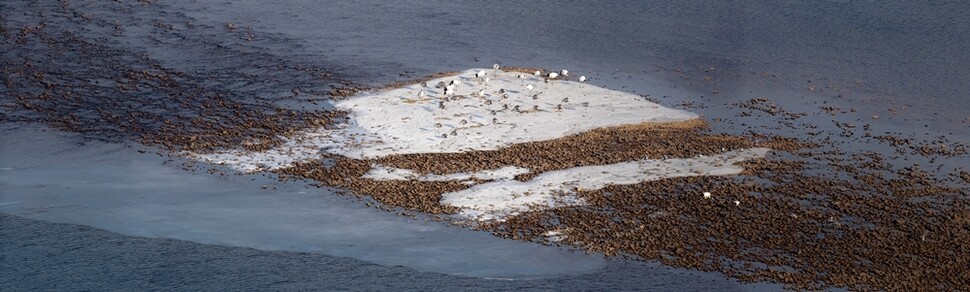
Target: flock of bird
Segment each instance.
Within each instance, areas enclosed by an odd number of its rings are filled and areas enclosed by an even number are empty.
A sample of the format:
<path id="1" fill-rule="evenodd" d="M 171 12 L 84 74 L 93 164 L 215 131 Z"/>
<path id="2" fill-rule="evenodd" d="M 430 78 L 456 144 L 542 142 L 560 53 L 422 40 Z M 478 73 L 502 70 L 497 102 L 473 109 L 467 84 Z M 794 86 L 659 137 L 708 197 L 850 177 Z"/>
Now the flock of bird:
<path id="1" fill-rule="evenodd" d="M 435 97 L 438 99 L 437 108 L 443 110 L 448 108 L 448 102 L 460 100 L 469 97 L 458 94 L 458 88 L 464 84 L 461 78 L 437 82 L 433 88 L 440 90 L 441 94 Z M 477 71 L 473 76 L 481 88 L 468 95 L 481 99 L 484 106 L 492 106 L 497 100 L 488 99 L 491 95 L 486 90 L 492 80 L 490 76 L 497 76 L 501 66 L 496 64 L 491 67 L 494 71 L 490 75 L 487 69 Z M 545 74 L 541 71 L 533 71 L 532 76 L 541 78 L 546 83 L 569 76 L 569 71 L 564 69 L 557 72 L 549 72 Z M 493 116 L 500 112 L 509 110 L 519 113 L 528 112 L 519 105 L 512 105 L 503 102 L 501 108 L 486 110 Z M 421 82 L 421 88 L 417 93 L 418 100 L 422 100 L 429 97 L 431 91 L 427 82 Z M 529 82 L 525 87 L 526 96 L 531 96 L 532 100 L 538 100 L 542 92 L 534 93 L 537 86 Z M 491 93 L 503 100 L 510 99 L 510 92 L 524 92 L 501 88 Z M 563 103 L 567 103 L 571 100 L 567 97 L 562 99 L 560 103 L 553 107 L 556 111 L 564 110 Z M 458 133 L 456 128 L 450 132 L 442 133 L 441 138 L 455 137 Z M 532 105 L 531 112 L 541 111 L 540 105 Z M 490 121 L 494 124 L 500 124 L 498 117 L 493 117 Z M 525 74 L 518 74 L 516 78 L 523 79 L 530 78 Z M 584 82 L 588 80 L 586 76 L 580 76 L 577 80 Z M 581 102 L 581 106 L 588 107 L 590 102 Z M 442 124 L 436 123 L 434 128 L 441 128 Z M 468 120 L 462 120 L 461 126 L 467 124 Z"/>
<path id="2" fill-rule="evenodd" d="M 456 78 L 448 82 L 439 82 L 435 87 L 443 90 L 443 94 L 442 98 L 454 97 L 458 88 L 462 83 L 461 79 Z M 548 83 L 560 77 L 569 77 L 569 71 L 565 69 L 558 72 L 550 72 L 546 74 L 543 80 Z M 486 70 L 480 70 L 476 72 L 475 77 L 483 86 L 487 86 L 491 80 Z M 417 94 L 418 98 L 423 98 L 427 97 L 427 83 L 422 83 L 422 88 Z M 476 92 L 478 97 L 485 97 L 485 87 Z M 531 92 L 537 87 L 533 84 L 526 84 L 527 91 Z M 539 70 L 533 72 L 534 77 L 540 77 L 544 74 Z M 496 74 L 500 69 L 500 65 L 494 63 L 493 68 Z M 579 82 L 585 82 L 588 80 L 586 76 L 580 76 L 578 79 Z M 517 78 L 524 79 L 528 77 L 524 74 L 519 74 Z M 501 88 L 499 94 L 504 94 L 505 90 Z M 502 96 L 507 98 L 508 94 Z"/>

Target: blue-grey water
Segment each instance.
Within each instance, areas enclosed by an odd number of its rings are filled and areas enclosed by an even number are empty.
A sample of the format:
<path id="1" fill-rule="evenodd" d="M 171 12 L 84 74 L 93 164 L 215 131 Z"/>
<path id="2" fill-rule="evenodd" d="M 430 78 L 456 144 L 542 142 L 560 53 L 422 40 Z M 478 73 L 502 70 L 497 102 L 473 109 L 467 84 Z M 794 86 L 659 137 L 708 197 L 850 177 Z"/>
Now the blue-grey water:
<path id="1" fill-rule="evenodd" d="M 755 125 L 762 131 L 788 132 L 771 121 L 737 116 L 736 102 L 763 97 L 794 111 L 812 113 L 807 119 L 824 130 L 837 131 L 831 120 L 871 124 L 874 132 L 897 132 L 916 137 L 946 136 L 952 141 L 970 142 L 970 89 L 965 80 L 970 71 L 970 5 L 961 2 L 859 1 L 617 1 L 591 3 L 563 1 L 516 2 L 386 1 L 321 2 L 317 1 L 185 1 L 120 3 L 105 1 L 8 1 L 0 3 L 4 59 L 52 60 L 46 65 L 75 72 L 77 80 L 92 81 L 107 61 L 133 62 L 142 54 L 166 67 L 196 77 L 204 88 L 249 100 L 264 100 L 295 107 L 312 107 L 313 94 L 294 95 L 292 91 L 325 92 L 331 83 L 277 69 L 277 65 L 323 67 L 340 78 L 364 84 L 378 84 L 443 71 L 500 65 L 564 68 L 590 77 L 596 85 L 650 95 L 669 107 L 692 101 L 706 106 L 689 108 L 710 118 L 727 120 L 718 130 L 742 132 Z M 720 275 L 627 260 L 604 260 L 602 256 L 507 240 L 433 221 L 396 216 L 326 189 L 308 188 L 302 183 L 280 183 L 266 177 L 198 173 L 182 170 L 180 161 L 154 155 L 154 149 L 96 131 L 82 134 L 60 132 L 34 122 L 34 117 L 10 106 L 14 88 L 0 84 L 3 107 L 0 146 L 0 290 L 369 290 L 392 289 L 421 290 L 778 290 L 779 285 L 739 283 Z M 15 44 L 8 38 L 22 29 L 43 23 L 49 31 L 68 32 L 103 48 L 121 51 L 94 59 L 53 57 L 50 51 Z M 857 109 L 835 118 L 819 113 L 822 105 Z M 948 163 L 967 166 L 967 159 L 954 159 Z"/>

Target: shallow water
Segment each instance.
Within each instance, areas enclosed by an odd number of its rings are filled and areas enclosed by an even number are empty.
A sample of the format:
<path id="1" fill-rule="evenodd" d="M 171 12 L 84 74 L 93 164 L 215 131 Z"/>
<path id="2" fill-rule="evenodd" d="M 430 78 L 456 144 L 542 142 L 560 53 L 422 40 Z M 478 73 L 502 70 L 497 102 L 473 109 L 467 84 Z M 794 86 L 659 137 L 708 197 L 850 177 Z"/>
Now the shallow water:
<path id="1" fill-rule="evenodd" d="M 523 278 L 590 272 L 603 266 L 603 257 L 496 238 L 490 235 L 440 223 L 407 218 L 366 206 L 361 202 L 328 189 L 308 188 L 299 183 L 282 183 L 262 176 L 214 175 L 184 171 L 177 160 L 163 165 L 165 158 L 141 153 L 124 145 L 80 140 L 77 136 L 34 126 L 26 126 L 13 129 L 4 129 L 0 165 L 4 170 L 0 180 L 0 211 L 25 218 L 90 226 L 125 235 L 178 239 L 202 243 L 299 252 L 310 252 L 355 258 L 387 266 L 403 265 L 420 270 L 459 275 L 502 278 Z"/>

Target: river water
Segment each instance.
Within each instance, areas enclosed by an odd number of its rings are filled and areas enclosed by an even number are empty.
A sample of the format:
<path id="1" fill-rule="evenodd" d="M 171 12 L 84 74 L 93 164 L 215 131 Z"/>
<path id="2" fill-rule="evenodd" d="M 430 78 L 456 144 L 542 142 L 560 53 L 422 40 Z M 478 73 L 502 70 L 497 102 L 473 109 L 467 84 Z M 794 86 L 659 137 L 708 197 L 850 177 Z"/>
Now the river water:
<path id="1" fill-rule="evenodd" d="M 86 82 L 108 75 L 104 62 L 136 60 L 139 55 L 186 75 L 201 86 L 245 101 L 262 100 L 298 108 L 327 107 L 326 103 L 308 103 L 342 79 L 373 86 L 439 72 L 498 64 L 568 70 L 591 77 L 592 84 L 651 96 L 666 106 L 683 106 L 708 118 L 733 121 L 713 126 L 718 130 L 741 133 L 757 124 L 762 131 L 784 133 L 769 121 L 739 118 L 734 103 L 762 97 L 794 111 L 818 113 L 822 105 L 854 110 L 838 119 L 872 124 L 873 132 L 896 132 L 915 137 L 947 136 L 952 141 L 970 142 L 970 88 L 963 79 L 970 75 L 970 8 L 960 3 L 913 4 L 907 1 L 658 2 L 644 1 L 589 3 L 553 1 L 519 2 L 383 1 L 326 2 L 310 1 L 190 1 L 119 3 L 76 1 L 4 1 L 0 6 L 5 60 L 48 60 L 47 66 L 64 68 Z M 336 289 L 365 290 L 395 288 L 425 290 L 489 289 L 608 290 L 776 290 L 776 284 L 743 284 L 720 275 L 627 260 L 604 260 L 600 255 L 495 238 L 490 235 L 420 218 L 399 217 L 328 189 L 308 188 L 304 182 L 283 183 L 260 175 L 210 174 L 182 170 L 183 160 L 154 155 L 154 148 L 134 143 L 111 129 L 66 133 L 36 123 L 43 119 L 10 106 L 16 87 L 0 86 L 4 110 L 0 135 L 0 266 L 0 286 L 20 290 L 53 289 L 86 290 L 170 289 L 190 290 L 241 289 Z M 53 58 L 49 52 L 15 44 L 10 37 L 24 27 L 42 23 L 51 31 L 68 31 L 81 39 L 121 53 L 104 53 L 100 59 Z M 278 66 L 323 68 L 336 78 L 319 80 Z M 836 131 L 826 115 L 816 115 L 821 128 Z"/>

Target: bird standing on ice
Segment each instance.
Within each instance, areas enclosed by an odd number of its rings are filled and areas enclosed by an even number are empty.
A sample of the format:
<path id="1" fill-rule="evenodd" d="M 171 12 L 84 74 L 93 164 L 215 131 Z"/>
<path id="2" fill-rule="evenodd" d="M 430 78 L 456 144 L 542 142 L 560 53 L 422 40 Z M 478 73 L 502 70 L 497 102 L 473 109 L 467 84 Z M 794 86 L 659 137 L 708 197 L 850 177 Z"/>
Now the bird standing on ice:
<path id="1" fill-rule="evenodd" d="M 563 69 L 562 71 L 561 69 L 560 75 L 562 75 L 564 77 L 568 77 L 568 75 L 569 71 L 565 69 Z"/>
<path id="2" fill-rule="evenodd" d="M 528 84 L 526 87 L 530 92 L 534 89 L 534 86 L 532 84 Z"/>
<path id="3" fill-rule="evenodd" d="M 548 78 L 550 79 L 554 79 L 558 77 L 559 75 L 559 74 L 555 72 L 551 72 L 548 74 Z"/>
<path id="4" fill-rule="evenodd" d="M 486 70 L 481 70 L 477 72 L 475 76 L 477 77 L 475 78 L 481 79 L 483 78 L 488 74 L 484 71 Z"/>
<path id="5" fill-rule="evenodd" d="M 579 79 L 580 82 L 585 82 L 587 80 L 586 76 L 580 76 Z"/>
<path id="6" fill-rule="evenodd" d="M 533 72 L 534 76 L 539 76 L 541 75 L 541 71 L 537 71 L 539 70 Z"/>

